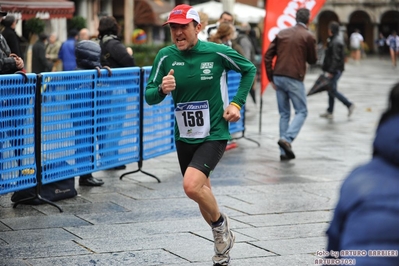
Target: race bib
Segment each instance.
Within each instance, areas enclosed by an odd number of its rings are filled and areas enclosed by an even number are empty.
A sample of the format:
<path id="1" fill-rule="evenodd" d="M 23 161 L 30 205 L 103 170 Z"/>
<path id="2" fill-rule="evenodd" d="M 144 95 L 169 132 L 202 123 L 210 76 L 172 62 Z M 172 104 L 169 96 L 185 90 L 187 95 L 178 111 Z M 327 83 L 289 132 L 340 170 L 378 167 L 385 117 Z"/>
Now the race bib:
<path id="1" fill-rule="evenodd" d="M 198 101 L 196 102 L 178 103 L 175 110 L 175 115 L 181 138 L 204 138 L 209 136 L 210 128 L 210 123 L 209 106 L 208 101 Z"/>

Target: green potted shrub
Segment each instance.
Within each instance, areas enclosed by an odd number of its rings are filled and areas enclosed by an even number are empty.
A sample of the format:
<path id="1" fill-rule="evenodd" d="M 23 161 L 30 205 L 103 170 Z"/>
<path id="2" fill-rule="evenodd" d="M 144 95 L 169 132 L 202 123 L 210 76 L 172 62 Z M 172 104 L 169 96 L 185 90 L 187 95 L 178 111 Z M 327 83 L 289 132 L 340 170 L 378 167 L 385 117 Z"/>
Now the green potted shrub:
<path id="1" fill-rule="evenodd" d="M 44 32 L 45 27 L 45 23 L 42 19 L 38 18 L 32 18 L 28 20 L 27 20 L 25 25 L 25 29 L 28 31 L 29 35 L 29 45 L 27 51 L 26 50 L 25 60 L 24 65 L 25 63 L 25 68 L 28 73 L 31 72 L 31 68 L 32 48 L 33 44 L 36 42 L 38 34 Z"/>
<path id="2" fill-rule="evenodd" d="M 68 29 L 75 29 L 80 30 L 84 28 L 86 28 L 86 19 L 81 16 L 76 16 L 74 17 L 68 21 Z"/>

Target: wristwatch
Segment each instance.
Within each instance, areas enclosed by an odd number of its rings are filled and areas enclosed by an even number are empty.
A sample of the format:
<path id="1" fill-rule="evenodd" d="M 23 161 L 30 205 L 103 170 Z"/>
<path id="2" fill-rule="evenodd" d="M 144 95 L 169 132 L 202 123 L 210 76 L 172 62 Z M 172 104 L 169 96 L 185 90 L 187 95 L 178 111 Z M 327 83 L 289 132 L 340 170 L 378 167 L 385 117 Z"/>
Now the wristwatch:
<path id="1" fill-rule="evenodd" d="M 161 83 L 158 87 L 158 93 L 159 95 L 164 97 L 164 96 L 168 95 L 164 93 L 162 89 L 162 85 Z"/>

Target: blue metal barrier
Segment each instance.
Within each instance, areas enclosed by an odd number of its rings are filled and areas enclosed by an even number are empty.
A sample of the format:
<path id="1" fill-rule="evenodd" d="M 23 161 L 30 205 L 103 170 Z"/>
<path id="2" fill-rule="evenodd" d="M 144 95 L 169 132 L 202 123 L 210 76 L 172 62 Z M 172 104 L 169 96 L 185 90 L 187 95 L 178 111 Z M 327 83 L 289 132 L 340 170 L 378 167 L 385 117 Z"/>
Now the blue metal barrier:
<path id="1" fill-rule="evenodd" d="M 108 77 L 106 71 L 102 69 L 102 75 L 98 77 L 96 103 L 96 120 L 98 147 L 96 154 L 97 162 L 96 169 L 100 170 L 139 161 L 139 150 L 141 142 L 140 137 L 140 75 L 141 69 L 138 67 L 130 68 L 116 68 L 112 69 L 112 75 Z"/>
<path id="2" fill-rule="evenodd" d="M 152 67 L 114 68 L 109 76 L 108 70 L 90 70 L 42 73 L 38 76 L 34 74 L 28 74 L 26 79 L 19 75 L 0 75 L 0 175 L 0 194 L 17 191 L 40 184 L 45 184 L 134 162 L 139 162 L 139 170 L 141 171 L 142 161 L 175 151 L 174 127 L 175 123 L 173 98 L 168 95 L 161 104 L 151 106 L 145 103 L 143 95 Z M 228 75 L 229 97 L 235 95 L 239 86 L 241 74 L 231 71 Z M 240 121 L 230 124 L 230 133 L 245 132 L 245 108 L 242 108 Z M 36 100 L 41 100 L 41 107 L 35 111 L 35 92 L 39 95 L 39 89 L 42 93 Z M 40 126 L 35 136 L 34 121 Z M 39 151 L 35 154 L 35 142 Z M 36 163 L 42 167 L 37 171 Z M 36 173 L 41 173 L 41 177 L 36 177 Z"/>
<path id="3" fill-rule="evenodd" d="M 160 104 L 150 106 L 143 101 L 144 106 L 143 110 L 144 114 L 143 119 L 143 160 L 149 159 L 175 151 L 175 146 L 174 127 L 175 123 L 174 110 L 174 103 L 172 98 L 169 94 Z M 144 74 L 143 87 L 143 94 L 146 87 L 151 68 L 152 67 L 143 67 Z"/>
<path id="4" fill-rule="evenodd" d="M 112 69 L 112 75 L 108 76 L 107 70 L 101 70 L 101 76 L 94 70 L 42 73 L 42 108 L 41 125 L 42 143 L 41 147 L 42 157 L 42 183 L 44 184 L 125 164 L 139 161 L 139 115 L 140 67 L 128 68 Z"/>
<path id="5" fill-rule="evenodd" d="M 37 184 L 36 173 L 36 167 L 34 145 L 35 141 L 34 130 L 34 106 L 37 78 L 36 74 L 19 75 L 14 74 L 12 75 L 1 75 L 0 78 L 0 195 L 28 188 L 33 187 Z"/>
<path id="6" fill-rule="evenodd" d="M 236 94 L 238 90 L 241 78 L 241 74 L 237 72 L 233 71 L 229 71 L 227 75 L 228 79 L 227 80 L 229 99 L 230 103 L 231 102 Z M 245 129 L 245 121 L 244 117 L 245 113 L 245 107 L 241 107 L 241 117 L 239 121 L 233 123 L 229 123 L 229 130 L 231 134 L 244 131 Z"/>

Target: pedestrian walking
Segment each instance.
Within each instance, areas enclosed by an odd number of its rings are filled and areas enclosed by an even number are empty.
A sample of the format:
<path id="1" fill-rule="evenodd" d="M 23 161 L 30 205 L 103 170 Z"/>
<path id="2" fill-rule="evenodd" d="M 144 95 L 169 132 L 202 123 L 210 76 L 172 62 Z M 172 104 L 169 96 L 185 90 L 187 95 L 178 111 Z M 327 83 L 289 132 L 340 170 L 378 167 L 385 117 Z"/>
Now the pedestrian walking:
<path id="1" fill-rule="evenodd" d="M 306 73 L 306 63 L 313 64 L 317 61 L 316 44 L 315 37 L 309 32 L 308 27 L 310 15 L 310 11 L 306 8 L 302 8 L 297 10 L 296 17 L 297 25 L 280 31 L 270 45 L 265 55 L 265 65 L 268 79 L 276 92 L 280 121 L 279 125 L 280 137 L 278 144 L 280 148 L 280 160 L 284 161 L 294 159 L 295 155 L 292 149 L 292 143 L 299 133 L 304 123 L 307 116 L 307 100 L 303 81 Z M 290 124 L 291 110 L 290 101 L 295 109 L 295 115 Z M 273 62 L 275 57 L 277 57 L 276 62 L 273 67 Z M 295 49 L 295 53 L 291 52 Z"/>
<path id="2" fill-rule="evenodd" d="M 210 175 L 223 155 L 227 142 L 231 138 L 228 124 L 240 120 L 240 109 L 244 105 L 255 76 L 256 70 L 255 66 L 229 46 L 200 41 L 197 36 L 201 28 L 199 15 L 190 5 L 177 5 L 171 12 L 165 25 L 169 25 L 172 38 L 175 44 L 161 49 L 155 58 L 149 78 L 145 93 L 146 102 L 151 105 L 160 103 L 169 93 L 175 102 L 175 134 L 177 154 L 183 179 L 183 187 L 187 196 L 198 204 L 201 213 L 206 222 L 211 226 L 214 238 L 214 248 L 215 254 L 212 258 L 214 265 L 228 265 L 230 260 L 229 253 L 235 242 L 235 237 L 230 228 L 228 216 L 220 211 L 217 201 L 211 189 Z M 238 92 L 229 103 L 226 74 L 230 70 L 240 72 L 242 76 Z"/>
<path id="3" fill-rule="evenodd" d="M 341 187 L 339 200 L 336 206 L 333 218 L 327 231 L 328 239 L 327 251 L 367 251 L 366 255 L 356 256 L 356 265 L 366 265 L 395 266 L 399 265 L 399 231 L 398 227 L 399 215 L 399 110 L 399 82 L 391 88 L 388 107 L 381 117 L 376 131 L 376 135 L 373 144 L 373 157 L 369 162 L 354 169 L 344 181 Z M 355 258 L 349 254 L 349 258 Z"/>
<path id="4" fill-rule="evenodd" d="M 378 39 L 374 42 L 377 44 L 378 50 L 379 58 L 382 59 L 385 51 L 386 43 L 386 39 L 383 34 L 384 33 L 380 33 Z"/>
<path id="5" fill-rule="evenodd" d="M 399 55 L 399 36 L 398 36 L 396 31 L 392 31 L 392 34 L 388 36 L 386 42 L 389 47 L 392 64 L 393 67 L 396 67 L 397 63 L 397 58 Z"/>
<path id="6" fill-rule="evenodd" d="M 345 49 L 344 44 L 342 38 L 338 36 L 339 30 L 339 26 L 338 22 L 333 21 L 329 23 L 328 33 L 330 37 L 328 40 L 327 47 L 323 64 L 322 69 L 330 80 L 330 89 L 328 92 L 328 107 L 325 113 L 320 114 L 320 117 L 329 119 L 333 119 L 333 113 L 334 109 L 335 99 L 336 98 L 344 104 L 348 109 L 348 117 L 350 117 L 354 111 L 355 105 L 346 98 L 343 94 L 338 91 L 337 85 L 338 81 L 342 74 L 344 70 L 345 58 Z"/>
<path id="7" fill-rule="evenodd" d="M 360 33 L 359 29 L 355 29 L 355 30 L 350 36 L 350 40 L 351 56 L 352 58 L 355 62 L 355 64 L 359 64 L 361 57 L 361 52 L 363 48 L 363 43 L 364 39 L 362 35 Z"/>

